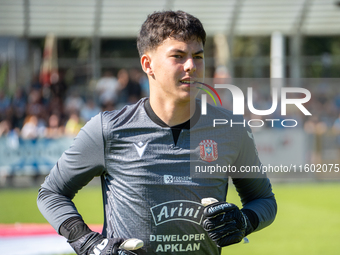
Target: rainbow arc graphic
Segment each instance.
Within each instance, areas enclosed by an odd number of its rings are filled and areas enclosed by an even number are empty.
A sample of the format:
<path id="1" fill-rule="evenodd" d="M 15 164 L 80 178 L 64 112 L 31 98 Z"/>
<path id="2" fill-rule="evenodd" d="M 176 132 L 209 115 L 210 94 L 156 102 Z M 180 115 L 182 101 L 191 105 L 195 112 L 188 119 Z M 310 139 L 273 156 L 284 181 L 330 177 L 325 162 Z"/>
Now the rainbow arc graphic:
<path id="1" fill-rule="evenodd" d="M 207 84 L 201 82 L 197 82 L 197 81 L 195 82 L 203 85 L 210 89 L 217 97 L 222 107 L 222 102 L 220 97 L 216 90 L 211 86 Z M 199 89 L 205 92 L 211 97 L 215 104 L 216 107 L 217 105 L 216 101 L 213 95 L 210 91 L 205 88 L 197 87 Z"/>

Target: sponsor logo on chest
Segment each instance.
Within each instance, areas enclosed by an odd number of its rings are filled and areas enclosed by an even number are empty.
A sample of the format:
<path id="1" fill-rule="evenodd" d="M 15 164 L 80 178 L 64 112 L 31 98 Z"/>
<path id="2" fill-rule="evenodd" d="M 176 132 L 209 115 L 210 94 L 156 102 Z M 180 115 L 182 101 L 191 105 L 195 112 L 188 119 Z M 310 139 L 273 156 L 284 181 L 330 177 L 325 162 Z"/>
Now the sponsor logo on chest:
<path id="1" fill-rule="evenodd" d="M 160 204 L 150 208 L 154 221 L 156 226 L 167 222 L 180 220 L 192 222 L 200 225 L 202 220 L 204 207 L 200 203 L 187 200 L 175 200 Z"/>
<path id="2" fill-rule="evenodd" d="M 180 184 L 191 183 L 192 181 L 192 177 L 188 176 L 178 176 L 168 175 L 164 175 L 163 177 L 165 185 L 166 184 Z"/>

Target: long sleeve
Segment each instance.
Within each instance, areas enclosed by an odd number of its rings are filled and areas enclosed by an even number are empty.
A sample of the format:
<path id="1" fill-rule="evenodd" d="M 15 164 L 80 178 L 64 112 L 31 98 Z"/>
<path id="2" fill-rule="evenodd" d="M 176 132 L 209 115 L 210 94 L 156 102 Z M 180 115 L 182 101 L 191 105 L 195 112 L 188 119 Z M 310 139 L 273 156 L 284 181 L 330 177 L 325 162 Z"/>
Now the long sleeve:
<path id="1" fill-rule="evenodd" d="M 78 212 L 72 200 L 77 192 L 91 181 L 95 176 L 99 176 L 103 174 L 105 170 L 104 149 L 104 144 L 102 132 L 101 113 L 90 120 L 81 130 L 68 150 L 66 150 L 46 178 L 39 191 L 37 202 L 39 210 L 47 220 L 54 228 L 58 232 L 61 224 L 67 219 L 71 217 L 81 217 Z"/>
<path id="2" fill-rule="evenodd" d="M 240 197 L 244 209 L 249 209 L 256 213 L 260 222 L 255 230 L 255 232 L 271 224 L 275 219 L 277 211 L 277 205 L 270 181 L 266 176 L 266 175 L 260 172 L 250 172 L 237 176 L 241 178 L 232 178 L 233 182 Z M 243 139 L 240 143 L 240 152 L 235 163 L 239 170 L 248 166 L 251 168 L 252 166 L 256 166 L 261 170 L 261 164 L 255 145 L 254 138 L 249 127 L 246 127 Z"/>
<path id="3" fill-rule="evenodd" d="M 276 214 L 277 210 L 277 206 L 275 198 L 271 188 L 270 180 L 266 178 L 247 178 L 241 179 L 237 179 L 233 179 L 233 182 L 241 198 L 241 201 L 243 205 L 243 209 L 249 209 L 256 213 L 259 219 L 259 223 L 255 231 L 261 230 L 269 225 L 274 221 Z"/>

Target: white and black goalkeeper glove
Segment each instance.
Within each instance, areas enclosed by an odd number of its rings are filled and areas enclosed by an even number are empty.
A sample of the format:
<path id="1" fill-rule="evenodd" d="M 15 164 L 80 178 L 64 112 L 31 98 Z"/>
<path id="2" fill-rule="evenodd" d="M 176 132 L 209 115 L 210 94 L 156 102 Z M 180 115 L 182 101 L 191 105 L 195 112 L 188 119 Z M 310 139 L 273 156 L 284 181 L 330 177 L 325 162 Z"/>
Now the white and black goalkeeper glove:
<path id="1" fill-rule="evenodd" d="M 206 206 L 203 213 L 205 219 L 202 224 L 203 228 L 207 231 L 210 238 L 220 247 L 226 246 L 240 242 L 243 238 L 249 234 L 254 231 L 254 229 L 245 212 L 239 209 L 235 204 L 224 202 L 217 202 Z"/>
<path id="2" fill-rule="evenodd" d="M 85 223 L 79 217 L 69 219 L 63 223 L 60 229 L 61 234 L 67 238 L 69 243 L 74 250 L 78 255 L 137 255 L 130 250 L 136 250 L 142 247 L 144 243 L 140 240 L 135 238 L 128 239 L 118 238 L 106 238 L 102 235 L 96 232 L 91 231 Z"/>
<path id="3" fill-rule="evenodd" d="M 106 238 L 100 234 L 95 232 L 92 232 L 88 234 L 73 242 L 69 242 L 71 246 L 75 251 L 79 255 L 136 255 L 136 253 L 122 248 L 121 246 L 124 242 L 124 239 L 120 238 Z"/>

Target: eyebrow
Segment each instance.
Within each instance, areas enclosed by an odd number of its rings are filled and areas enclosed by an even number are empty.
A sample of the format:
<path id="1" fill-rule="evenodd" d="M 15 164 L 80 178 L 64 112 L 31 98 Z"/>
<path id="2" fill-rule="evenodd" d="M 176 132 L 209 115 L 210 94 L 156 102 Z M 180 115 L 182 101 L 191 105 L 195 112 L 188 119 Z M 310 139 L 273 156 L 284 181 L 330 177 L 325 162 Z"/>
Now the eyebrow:
<path id="1" fill-rule="evenodd" d="M 175 52 L 179 53 L 186 54 L 186 52 L 178 49 L 174 49 L 169 51 L 171 54 L 171 52 Z M 192 54 L 195 55 L 196 55 L 204 53 L 204 50 L 200 50 L 194 53 Z"/>

